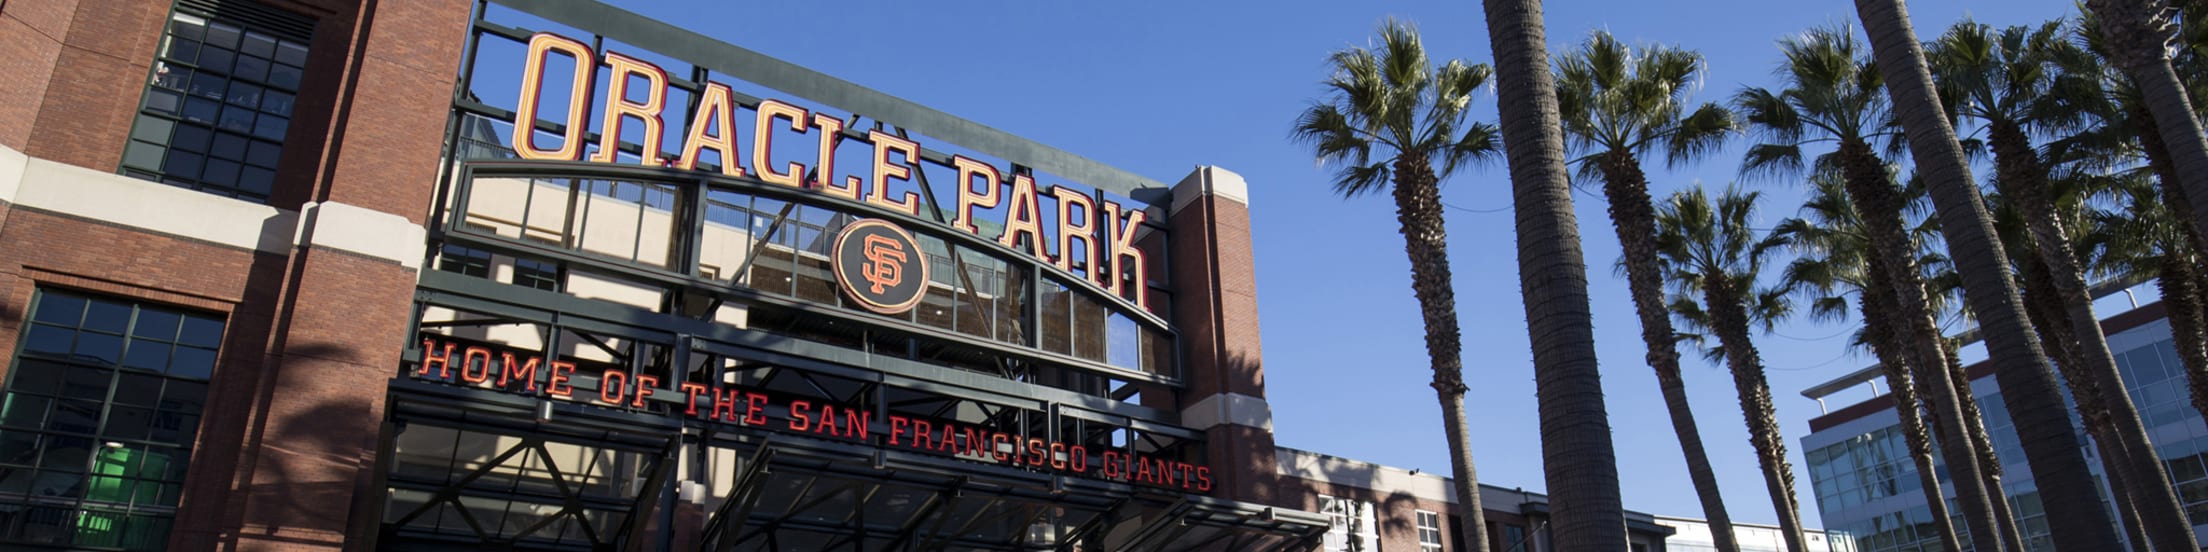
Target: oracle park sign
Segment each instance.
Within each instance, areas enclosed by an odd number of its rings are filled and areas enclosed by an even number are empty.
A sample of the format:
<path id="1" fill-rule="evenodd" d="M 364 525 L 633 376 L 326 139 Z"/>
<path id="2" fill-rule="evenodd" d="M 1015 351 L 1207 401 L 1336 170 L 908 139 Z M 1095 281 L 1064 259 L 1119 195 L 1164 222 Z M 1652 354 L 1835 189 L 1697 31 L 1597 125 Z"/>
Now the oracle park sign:
<path id="1" fill-rule="evenodd" d="M 751 132 L 737 132 L 742 110 L 730 85 L 704 81 L 687 113 L 669 104 L 670 74 L 656 64 L 614 51 L 597 52 L 581 41 L 541 31 L 528 40 L 517 107 L 520 116 L 553 115 L 563 128 L 554 146 L 544 146 L 534 125 L 514 125 L 510 142 L 517 157 L 536 160 L 585 160 L 588 129 L 599 128 L 600 137 L 587 162 L 620 163 L 623 133 L 639 136 L 635 164 L 684 170 L 709 170 L 733 178 L 750 178 L 919 217 L 923 203 L 913 181 L 923 144 L 877 127 L 863 133 L 871 148 L 867 166 L 837 180 L 837 145 L 846 132 L 844 119 L 774 99 L 764 99 L 748 109 Z M 1041 187 L 1032 175 L 1015 171 L 1008 175 L 993 164 L 956 154 L 949 161 L 956 174 L 956 196 L 950 228 L 990 239 L 1147 310 L 1148 291 L 1134 275 L 1145 274 L 1145 253 L 1135 243 L 1146 212 L 1063 185 Z M 670 157 L 663 157 L 670 110 L 687 116 L 688 125 Z M 809 139 L 814 157 L 799 161 L 777 148 Z M 565 75 L 551 73 L 555 57 L 563 59 L 574 68 Z M 592 92 L 603 86 L 603 108 L 592 114 Z M 1053 202 L 1055 224 L 1045 225 L 1043 198 Z M 547 90 L 564 91 L 565 105 L 549 105 Z M 981 221 L 977 212 L 1002 209 L 998 220 Z M 601 64 L 608 69 L 601 84 L 594 82 Z M 989 236 L 982 231 L 983 224 L 1002 229 Z M 706 165 L 709 152 L 718 166 Z"/>
<path id="2" fill-rule="evenodd" d="M 835 281 L 851 304 L 877 314 L 897 316 L 921 304 L 930 283 L 930 263 L 908 224 L 927 224 L 920 194 L 922 143 L 877 127 L 862 134 L 870 149 L 866 166 L 839 168 L 838 144 L 852 135 L 842 118 L 771 98 L 746 105 L 729 85 L 709 80 L 682 85 L 693 96 L 687 109 L 670 105 L 671 76 L 655 63 L 551 33 L 529 35 L 509 143 L 514 155 L 525 160 L 630 165 L 703 173 L 796 190 L 822 204 L 856 203 L 903 216 L 898 220 L 867 218 L 844 222 L 828 253 Z M 922 452 L 971 462 L 1201 493 L 1213 490 L 1211 467 L 1177 459 L 1148 456 L 1132 447 L 1106 449 L 938 418 L 876 411 L 863 405 L 781 395 L 762 389 L 665 381 L 663 376 L 604 366 L 588 366 L 531 351 L 420 333 L 423 355 L 409 375 L 415 379 L 633 412 L 659 412 L 720 425 L 868 444 L 883 449 Z M 955 204 L 942 225 L 1035 260 L 1039 267 L 1094 286 L 1092 293 L 1113 298 L 1127 312 L 1149 312 L 1145 251 L 1137 245 L 1146 211 L 1063 185 L 1041 186 L 1029 171 L 1008 169 L 960 154 L 947 157 L 955 176 Z M 687 121 L 687 128 L 670 128 L 670 119 Z"/>

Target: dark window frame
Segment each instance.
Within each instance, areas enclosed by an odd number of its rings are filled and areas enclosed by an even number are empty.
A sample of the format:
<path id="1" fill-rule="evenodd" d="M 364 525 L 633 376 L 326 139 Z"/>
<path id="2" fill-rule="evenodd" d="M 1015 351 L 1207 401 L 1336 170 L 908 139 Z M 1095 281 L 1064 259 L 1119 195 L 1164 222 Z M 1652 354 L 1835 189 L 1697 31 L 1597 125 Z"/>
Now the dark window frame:
<path id="1" fill-rule="evenodd" d="M 0 542 L 70 546 L 82 549 L 164 549 L 181 501 L 182 488 L 207 403 L 207 396 L 228 323 L 222 315 L 166 306 L 146 301 L 41 287 L 28 307 L 0 401 L 0 505 L 13 506 L 13 516 L 0 507 Z M 67 485 L 42 490 L 40 485 Z"/>
<path id="2" fill-rule="evenodd" d="M 274 194 L 286 137 L 295 118 L 299 90 L 304 84 L 312 37 L 262 21 L 268 17 L 293 19 L 311 29 L 311 20 L 244 0 L 224 0 L 210 6 L 203 2 L 177 2 L 163 21 L 163 29 L 118 170 L 120 174 L 242 200 L 266 204 Z"/>

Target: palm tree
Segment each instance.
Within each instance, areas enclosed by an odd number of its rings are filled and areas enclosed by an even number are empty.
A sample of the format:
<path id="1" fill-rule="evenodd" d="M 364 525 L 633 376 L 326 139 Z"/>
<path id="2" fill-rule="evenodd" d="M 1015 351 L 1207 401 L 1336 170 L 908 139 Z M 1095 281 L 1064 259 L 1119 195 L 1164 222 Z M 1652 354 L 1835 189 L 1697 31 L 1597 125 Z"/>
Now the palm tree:
<path id="1" fill-rule="evenodd" d="M 1789 552 L 1805 551 L 1793 478 L 1761 358 L 1750 336 L 1750 328 L 1760 326 L 1766 332 L 1789 312 L 1784 288 L 1759 288 L 1756 284 L 1764 263 L 1787 242 L 1783 234 L 1757 236 L 1750 223 L 1758 193 L 1727 189 L 1714 204 L 1699 187 L 1671 194 L 1656 214 L 1658 254 L 1662 257 L 1673 292 L 1670 309 L 1691 331 L 1717 337 L 1720 352 L 1733 376 L 1743 415 Z"/>
<path id="2" fill-rule="evenodd" d="M 2055 206 L 2046 166 L 2033 143 L 2033 136 L 2056 134 L 2076 129 L 2085 118 L 2074 106 L 2098 97 L 2097 74 L 2062 72 L 2063 61 L 2090 56 L 2069 40 L 2064 21 L 2056 19 L 2034 27 L 2014 26 L 1996 31 L 1992 27 L 1968 21 L 1956 22 L 1926 53 L 1930 67 L 1937 75 L 1943 102 L 1962 118 L 1979 121 L 1990 145 L 1996 168 L 1995 183 L 2027 232 L 2015 235 L 2025 248 L 2009 252 L 2029 268 L 2024 298 L 2043 301 L 2025 305 L 2029 318 L 2044 332 L 2040 313 L 2066 317 L 2067 337 L 2077 340 L 2042 344 L 2071 353 L 2057 356 L 2059 369 L 2086 369 L 2078 363 L 2111 356 L 2090 354 L 2096 347 L 2106 350 L 2106 337 L 2099 327 L 2081 264 L 2076 257 L 2066 220 L 2076 218 Z M 2030 289 L 2034 282 L 2046 284 L 2039 294 Z M 2046 313 L 2033 312 L 2041 306 L 2052 310 Z"/>
<path id="3" fill-rule="evenodd" d="M 1899 418 L 1899 426 L 1930 510 L 1931 528 L 1939 536 L 1944 550 L 1959 550 L 1961 545 L 1950 521 L 1946 501 L 1940 489 L 1928 428 L 1923 421 L 1914 368 L 1903 358 L 1891 284 L 1873 263 L 1868 236 L 1838 176 L 1828 172 L 1811 175 L 1812 194 L 1800 209 L 1805 216 L 1782 221 L 1773 232 L 1785 236 L 1797 257 L 1785 268 L 1784 284 L 1806 298 L 1812 318 L 1834 322 L 1847 319 L 1850 306 L 1856 307 L 1863 323 L 1854 345 L 1869 349 L 1881 367 Z M 1934 229 L 1928 222 L 1911 227 L 1912 242 L 1925 245 Z M 1927 267 L 1945 264 L 1945 257 L 1920 249 L 1917 265 Z"/>
<path id="4" fill-rule="evenodd" d="M 2171 3 L 2166 0 L 2136 0 L 2130 1 L 2086 0 L 2100 32 L 2101 53 L 2127 76 L 2138 89 L 2140 99 L 2165 147 L 2195 216 L 2191 222 L 2201 234 L 2208 235 L 2208 218 L 2196 215 L 2208 212 L 2208 138 L 2203 138 L 2202 127 L 2188 94 L 2186 80 L 2179 78 L 2168 48 L 2178 27 L 2172 21 Z M 2188 12 L 2188 19 L 2197 20 L 2200 14 Z"/>
<path id="5" fill-rule="evenodd" d="M 1553 547 L 1562 550 L 1622 550 L 1628 547 L 1617 467 L 1595 351 L 1585 263 L 1572 206 L 1556 89 L 1551 77 L 1540 0 L 1484 0 L 1484 13 L 1496 67 L 1499 117 L 1511 175 L 1521 288 L 1535 368 L 1545 476 L 1551 495 Z"/>
<path id="6" fill-rule="evenodd" d="M 2153 187 L 2137 178 L 2123 178 L 2111 193 L 2119 203 L 2120 209 L 2095 211 L 2091 216 L 2092 228 L 2081 241 L 2081 246 L 2093 254 L 2103 273 L 2115 278 L 2154 278 L 2173 333 L 2173 342 L 2185 369 L 2195 410 L 2208 413 L 2208 339 L 2208 320 L 2201 315 L 2205 301 L 2199 283 L 2197 252 L 2189 245 L 2183 223 L 2171 213 L 2177 205 L 2165 203 Z"/>
<path id="7" fill-rule="evenodd" d="M 1332 53 L 1333 74 L 1325 81 L 1330 96 L 1304 110 L 1295 125 L 1294 138 L 1312 146 L 1320 163 L 1336 166 L 1333 190 L 1350 199 L 1391 187 L 1412 270 L 1412 289 L 1420 305 L 1434 378 L 1431 385 L 1439 395 L 1468 546 L 1484 550 L 1487 543 L 1463 400 L 1461 345 L 1448 256 L 1439 182 L 1463 164 L 1493 156 L 1496 150 L 1496 128 L 1483 123 L 1466 122 L 1471 93 L 1485 84 L 1491 72 L 1488 66 L 1451 59 L 1435 68 L 1428 58 L 1414 26 L 1391 19 L 1381 25 L 1378 50 L 1356 47 Z"/>
<path id="8" fill-rule="evenodd" d="M 1734 100 L 1737 111 L 1763 143 L 1750 147 L 1741 172 L 1751 176 L 1791 176 L 1805 170 L 1804 145 L 1831 142 L 1835 149 L 1814 159 L 1818 170 L 1838 172 L 1871 240 L 1871 253 L 1895 293 L 1894 320 L 1898 325 L 1903 356 L 1912 367 L 1945 366 L 1938 329 L 1927 306 L 1924 286 L 1900 217 L 1904 204 L 1872 142 L 1891 138 L 1888 104 L 1876 68 L 1858 55 L 1858 45 L 1845 27 L 1814 29 L 1779 43 L 1787 59 L 1779 74 L 1788 86 L 1778 91 L 1752 87 L 1737 93 Z M 2000 550 L 1999 524 L 1989 501 L 1973 446 L 1966 439 L 1944 438 L 1938 441 L 1954 477 L 1957 504 L 1977 550 Z M 1925 400 L 1934 422 L 1945 427 L 1966 427 L 1954 385 L 1946 378 L 1924 377 L 1917 380 L 1930 386 Z M 2061 406 L 2059 392 L 2053 398 Z"/>
<path id="9" fill-rule="evenodd" d="M 1634 51 L 1606 32 L 1596 30 L 1581 47 L 1556 60 L 1558 100 L 1565 137 L 1580 157 L 1573 159 L 1579 181 L 1600 181 L 1623 253 L 1623 266 L 1640 320 L 1647 361 L 1654 372 L 1718 551 L 1737 552 L 1730 520 L 1691 411 L 1680 371 L 1673 328 L 1664 303 L 1661 261 L 1656 251 L 1654 211 L 1641 158 L 1655 153 L 1674 165 L 1693 159 L 1720 144 L 1732 129 L 1731 113 L 1716 103 L 1693 106 L 1686 97 L 1701 77 L 1702 56 L 1690 51 L 1661 46 Z"/>
<path id="10" fill-rule="evenodd" d="M 2005 247 L 2015 262 L 2024 305 L 2033 328 L 2077 403 L 2081 421 L 2101 456 L 2112 459 L 2124 456 L 2121 442 L 2114 434 L 2107 409 L 2101 404 L 2099 383 L 2081 372 L 2071 322 L 2063 313 L 2046 264 L 2031 252 L 2034 247 L 2017 208 L 1999 197 L 1988 197 L 1996 205 L 1997 226 Z M 2123 470 L 2109 469 L 2106 473 L 2116 512 L 2126 536 L 2136 549 L 2144 549 L 2150 541 L 2144 533 L 2139 513 L 2132 500 L 2133 482 L 2124 476 Z M 2076 186 L 2065 186 L 2055 191 L 2059 202 L 2067 210 L 2078 211 L 2080 196 Z M 2103 238 L 2093 232 L 2084 232 L 2079 246 L 2089 251 L 2106 249 L 2096 244 Z M 2097 260 L 2105 264 L 2108 255 L 2104 253 Z M 2057 182 L 2070 183 L 2076 179 L 2066 178 Z"/>
<path id="11" fill-rule="evenodd" d="M 1856 0 L 1857 11 L 1865 25 L 1898 120 L 1907 132 L 1910 153 L 1930 190 L 1948 247 L 1964 283 L 1967 302 L 1979 323 L 2000 384 L 2048 511 L 2050 527 L 2058 549 L 2114 550 L 2118 542 L 2098 499 L 2097 487 L 2087 472 L 2050 368 L 2030 330 L 1989 214 L 1970 173 L 1961 147 L 1937 95 L 1929 68 L 1901 0 Z M 2151 470 L 2160 482 L 2161 467 L 2148 447 L 2126 447 L 2141 453 L 2120 461 L 2135 476 Z M 2120 386 L 2106 400 L 2120 426 L 2127 417 L 2134 428 L 2139 422 Z M 2118 431 L 2126 441 L 2145 441 L 2143 431 Z M 2111 362 L 2104 381 L 2120 381 Z M 2187 525 L 2184 548 L 2195 547 Z M 1977 550 L 1993 550 L 1980 543 Z M 1950 461 L 1951 469 L 1964 463 Z"/>

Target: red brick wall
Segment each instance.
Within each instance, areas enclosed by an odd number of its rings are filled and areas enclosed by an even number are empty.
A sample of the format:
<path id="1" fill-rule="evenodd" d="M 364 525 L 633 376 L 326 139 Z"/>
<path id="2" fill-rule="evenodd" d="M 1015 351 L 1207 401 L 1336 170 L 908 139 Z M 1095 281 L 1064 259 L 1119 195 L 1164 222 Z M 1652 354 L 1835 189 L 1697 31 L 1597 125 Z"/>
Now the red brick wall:
<path id="1" fill-rule="evenodd" d="M 1175 210 L 1170 219 L 1174 274 L 1170 275 L 1175 293 L 1172 319 L 1180 330 L 1185 387 L 1171 405 L 1145 392 L 1144 403 L 1168 409 L 1186 409 L 1221 393 L 1233 393 L 1264 398 L 1263 379 L 1248 208 L 1242 202 L 1206 195 Z M 1294 498 L 1277 496 L 1275 442 L 1269 430 L 1239 425 L 1217 425 L 1206 430 L 1208 458 L 1214 483 L 1212 496 L 1275 505 Z"/>
<path id="2" fill-rule="evenodd" d="M 349 529 L 381 512 L 354 512 L 352 497 L 368 489 L 385 382 L 399 363 L 416 273 L 395 263 L 333 250 L 301 248 L 282 256 L 181 239 L 30 209 L 0 207 L 0 346 L 12 350 L 31 290 L 41 285 L 70 287 L 229 314 L 227 335 L 171 544 L 173 549 L 334 549 L 343 546 Z M 314 17 L 318 22 L 272 205 L 292 210 L 309 201 L 338 201 L 422 222 L 434 187 L 446 108 L 471 7 L 467 0 L 263 0 L 264 4 Z M 0 143 L 35 157 L 109 172 L 116 171 L 169 11 L 169 2 L 146 0 L 12 0 L 0 14 L 0 71 L 0 94 L 22 100 L 0 104 Z"/>

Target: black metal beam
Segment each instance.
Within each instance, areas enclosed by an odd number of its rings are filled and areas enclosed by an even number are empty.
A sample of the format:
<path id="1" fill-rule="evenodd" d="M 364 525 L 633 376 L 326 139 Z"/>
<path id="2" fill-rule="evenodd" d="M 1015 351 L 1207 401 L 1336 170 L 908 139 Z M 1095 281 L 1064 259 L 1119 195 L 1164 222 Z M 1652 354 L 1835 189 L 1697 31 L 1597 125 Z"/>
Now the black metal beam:
<path id="1" fill-rule="evenodd" d="M 644 552 L 647 542 L 644 536 L 651 524 L 651 518 L 655 516 L 660 496 L 668 485 L 668 479 L 676 460 L 676 452 L 679 446 L 679 440 L 672 437 L 657 458 L 657 462 L 643 485 L 643 490 L 632 503 L 627 526 L 621 537 L 625 542 L 625 552 Z"/>

